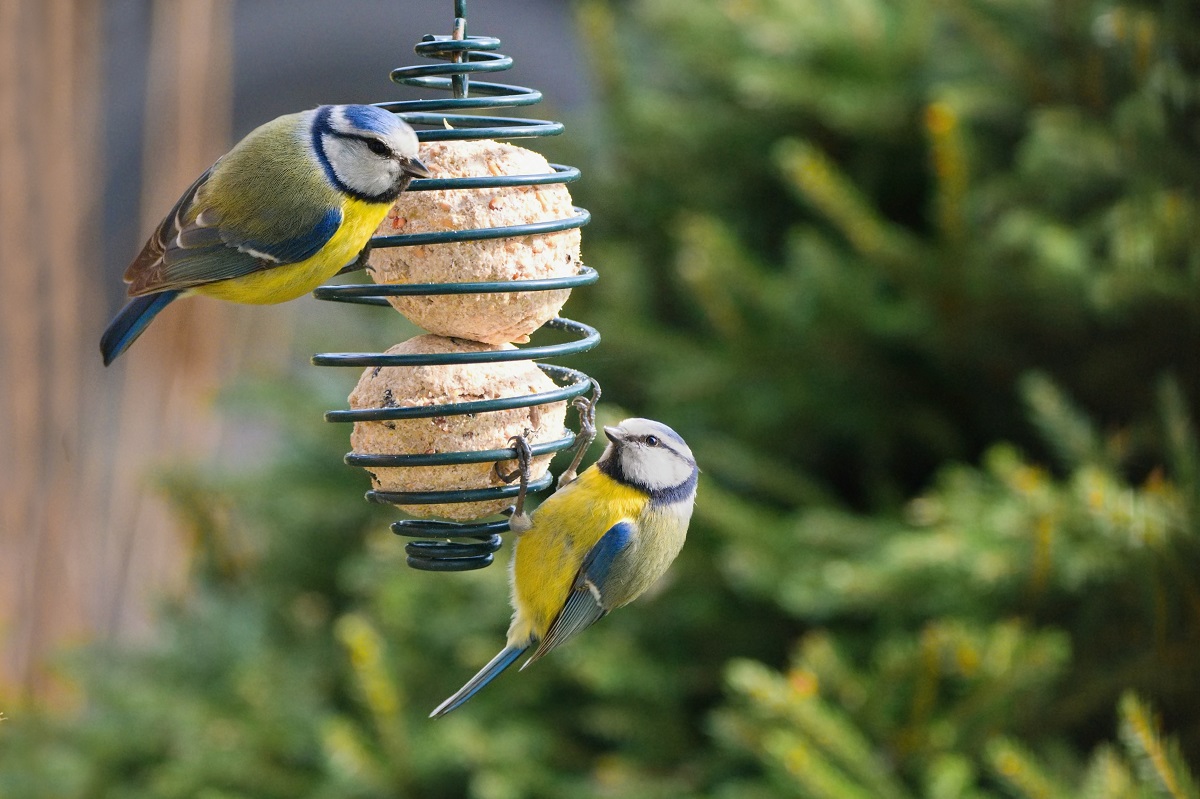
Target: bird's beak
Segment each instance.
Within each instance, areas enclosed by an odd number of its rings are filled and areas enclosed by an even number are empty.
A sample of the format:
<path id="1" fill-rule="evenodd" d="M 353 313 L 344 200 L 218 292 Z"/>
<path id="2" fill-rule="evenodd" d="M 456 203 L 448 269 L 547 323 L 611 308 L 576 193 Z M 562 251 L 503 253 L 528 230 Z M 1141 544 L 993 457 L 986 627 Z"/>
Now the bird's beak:
<path id="1" fill-rule="evenodd" d="M 603 429 L 606 436 L 612 443 L 616 444 L 623 440 L 623 436 L 619 428 L 606 426 Z"/>
<path id="2" fill-rule="evenodd" d="M 412 158 L 401 158 L 400 163 L 402 170 L 408 174 L 420 178 L 431 178 L 432 174 L 426 165 L 425 165 L 418 159 L 414 157 Z"/>

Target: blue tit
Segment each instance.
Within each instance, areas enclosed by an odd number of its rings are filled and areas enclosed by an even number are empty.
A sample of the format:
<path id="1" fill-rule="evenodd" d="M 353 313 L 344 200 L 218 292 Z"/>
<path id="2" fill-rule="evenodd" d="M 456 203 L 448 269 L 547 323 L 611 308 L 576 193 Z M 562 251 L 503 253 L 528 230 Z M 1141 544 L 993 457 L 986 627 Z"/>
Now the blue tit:
<path id="1" fill-rule="evenodd" d="M 124 274 L 132 300 L 118 313 L 101 337 L 101 350 L 106 366 L 125 350 L 165 306 L 179 296 L 196 293 L 241 303 L 268 304 L 288 301 L 311 291 L 365 253 L 370 239 L 396 197 L 416 178 L 431 175 L 418 158 L 418 136 L 396 115 L 378 107 L 363 105 L 334 105 L 282 116 L 257 127 L 195 181 L 170 211 Z"/>
<path id="2" fill-rule="evenodd" d="M 683 546 L 695 499 L 698 471 L 692 452 L 677 432 L 657 421 L 633 418 L 603 429 L 610 442 L 599 461 L 542 503 L 532 517 L 514 516 L 510 523 L 517 535 L 511 573 L 511 597 L 514 610 L 505 648 L 462 687 L 433 711 L 430 717 L 439 717 L 463 704 L 531 647 L 536 647 L 522 669 L 617 608 L 632 602 L 663 575 Z"/>

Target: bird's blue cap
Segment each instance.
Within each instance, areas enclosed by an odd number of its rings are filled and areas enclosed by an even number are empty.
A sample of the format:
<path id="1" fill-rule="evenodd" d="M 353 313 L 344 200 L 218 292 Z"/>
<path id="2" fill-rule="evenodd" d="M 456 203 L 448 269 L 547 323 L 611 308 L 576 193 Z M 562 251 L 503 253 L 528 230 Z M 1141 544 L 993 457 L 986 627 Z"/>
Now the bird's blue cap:
<path id="1" fill-rule="evenodd" d="M 356 128 L 360 130 L 386 135 L 396 130 L 399 118 L 391 112 L 376 106 L 368 105 L 347 105 L 342 107 L 345 119 Z"/>

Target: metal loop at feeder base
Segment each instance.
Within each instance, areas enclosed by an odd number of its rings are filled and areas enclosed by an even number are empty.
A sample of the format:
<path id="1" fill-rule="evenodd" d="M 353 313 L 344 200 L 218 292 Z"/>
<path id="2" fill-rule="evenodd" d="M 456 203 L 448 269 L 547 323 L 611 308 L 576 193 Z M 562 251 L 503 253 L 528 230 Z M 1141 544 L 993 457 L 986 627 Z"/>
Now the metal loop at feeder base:
<path id="1" fill-rule="evenodd" d="M 508 520 L 473 524 L 405 520 L 392 523 L 391 528 L 396 535 L 424 538 L 436 535 L 439 531 L 444 534 L 442 538 L 409 542 L 405 548 L 408 566 L 419 570 L 448 572 L 473 570 L 486 567 L 494 561 L 494 554 L 502 545 L 501 533 L 508 531 Z"/>

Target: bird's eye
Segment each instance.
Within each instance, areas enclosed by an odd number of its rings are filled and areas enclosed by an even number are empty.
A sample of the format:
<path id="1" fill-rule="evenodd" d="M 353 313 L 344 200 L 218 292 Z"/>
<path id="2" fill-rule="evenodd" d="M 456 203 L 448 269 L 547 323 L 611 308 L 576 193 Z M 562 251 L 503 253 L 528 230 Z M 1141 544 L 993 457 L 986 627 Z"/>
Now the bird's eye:
<path id="1" fill-rule="evenodd" d="M 660 440 L 654 435 L 650 435 L 645 438 L 645 442 L 647 446 L 652 447 L 656 447 L 660 444 Z"/>
<path id="2" fill-rule="evenodd" d="M 392 153 L 391 149 L 381 141 L 374 139 L 367 139 L 367 147 L 374 153 L 380 156 L 386 157 L 390 157 Z"/>

